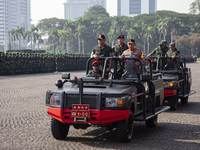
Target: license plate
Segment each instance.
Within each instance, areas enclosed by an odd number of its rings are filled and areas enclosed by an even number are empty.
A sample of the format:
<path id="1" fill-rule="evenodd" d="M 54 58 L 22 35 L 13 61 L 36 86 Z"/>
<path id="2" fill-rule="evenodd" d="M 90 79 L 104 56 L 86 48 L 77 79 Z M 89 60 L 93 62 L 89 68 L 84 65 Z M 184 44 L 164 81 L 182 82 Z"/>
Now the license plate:
<path id="1" fill-rule="evenodd" d="M 72 116 L 73 117 L 88 118 L 90 117 L 89 105 L 72 105 L 71 117 Z"/>

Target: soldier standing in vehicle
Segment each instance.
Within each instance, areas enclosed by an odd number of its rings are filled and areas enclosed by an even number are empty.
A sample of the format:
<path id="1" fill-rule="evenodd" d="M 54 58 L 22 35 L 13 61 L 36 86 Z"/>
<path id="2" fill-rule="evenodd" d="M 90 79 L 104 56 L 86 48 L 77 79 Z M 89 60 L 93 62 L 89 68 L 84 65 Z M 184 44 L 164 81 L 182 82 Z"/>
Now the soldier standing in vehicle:
<path id="1" fill-rule="evenodd" d="M 112 53 L 113 51 L 111 47 L 105 44 L 106 39 L 104 35 L 99 35 L 98 40 L 98 45 L 93 48 L 91 55 L 91 57 L 93 57 L 98 60 L 100 56 L 101 57 L 108 57 L 112 56 Z M 111 60 L 109 64 L 109 65 L 106 70 L 106 72 L 110 72 L 111 66 L 112 65 L 111 62 Z M 103 61 L 99 64 L 101 64 L 102 67 L 104 62 L 105 61 Z"/>
<path id="2" fill-rule="evenodd" d="M 113 47 L 115 54 L 115 56 L 119 56 L 122 55 L 123 52 L 128 49 L 127 43 L 126 45 L 124 42 L 124 35 L 120 35 L 117 39 L 118 40 L 118 44 L 117 44 Z M 117 70 L 118 78 L 121 78 L 122 73 L 123 75 L 124 66 L 124 62 L 118 62 L 117 65 Z"/>
<path id="3" fill-rule="evenodd" d="M 165 57 L 165 56 L 167 52 L 165 48 L 164 47 L 163 43 L 159 43 L 159 47 L 155 48 L 151 53 L 147 55 L 147 57 L 152 56 L 161 57 Z"/>
<path id="4" fill-rule="evenodd" d="M 128 42 L 128 50 L 124 51 L 120 57 L 119 55 L 119 59 L 122 60 L 124 59 L 122 58 L 138 58 L 142 60 L 143 59 L 145 59 L 145 55 L 144 55 L 143 51 L 139 50 L 140 49 L 135 48 L 135 41 L 134 39 L 130 39 Z M 129 60 L 125 62 L 125 70 L 123 76 L 122 74 L 123 78 L 131 77 L 135 78 L 139 72 L 139 64 L 140 66 L 139 62 L 136 62 L 132 60 Z"/>
<path id="5" fill-rule="evenodd" d="M 182 66 L 182 61 L 181 63 L 178 59 L 182 58 L 181 57 L 180 51 L 176 49 L 178 48 L 175 47 L 175 43 L 171 43 L 169 44 L 170 48 L 166 55 L 166 57 L 170 57 L 174 60 L 168 62 L 168 64 L 166 66 L 168 65 L 169 68 L 177 70 L 177 69 L 181 67 L 179 66 Z M 167 70 L 167 67 L 166 68 Z"/>
<path id="6" fill-rule="evenodd" d="M 168 52 L 167 51 L 167 56 L 173 58 L 179 58 L 177 59 L 181 58 L 180 50 L 179 52 L 175 46 L 175 43 L 171 43 L 169 44 L 170 48 Z"/>
<path id="7" fill-rule="evenodd" d="M 152 56 L 161 57 L 165 57 L 168 50 L 168 47 L 166 45 L 167 42 L 164 40 L 159 43 L 159 47 L 155 48 L 151 53 L 147 55 L 147 57 Z M 153 68 L 155 71 L 157 64 L 157 60 L 153 60 Z M 166 64 L 165 60 L 161 59 L 160 64 L 160 65 L 164 66 Z"/>
<path id="8" fill-rule="evenodd" d="M 162 45 L 163 43 L 163 48 L 166 52 L 167 53 L 169 49 L 169 47 L 167 45 L 167 41 L 166 40 L 162 40 L 161 43 Z"/>
<path id="9" fill-rule="evenodd" d="M 113 47 L 114 51 L 116 54 L 116 56 L 122 55 L 123 52 L 128 49 L 127 43 L 126 45 L 124 42 L 124 35 L 120 35 L 117 39 L 118 40 L 118 44 L 117 44 Z"/>

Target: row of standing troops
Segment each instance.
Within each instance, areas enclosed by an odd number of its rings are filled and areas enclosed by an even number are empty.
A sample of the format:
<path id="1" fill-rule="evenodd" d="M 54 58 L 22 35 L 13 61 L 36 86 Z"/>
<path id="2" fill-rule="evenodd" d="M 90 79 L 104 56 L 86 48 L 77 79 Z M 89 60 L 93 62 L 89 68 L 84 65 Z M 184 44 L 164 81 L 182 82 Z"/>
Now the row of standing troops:
<path id="1" fill-rule="evenodd" d="M 18 74 L 39 73 L 46 73 L 58 71 L 78 70 L 85 69 L 85 65 L 87 61 L 88 57 L 88 55 L 79 55 L 65 54 L 41 53 L 43 54 L 35 53 L 8 53 L 0 52 L 0 75 L 11 75 Z"/>

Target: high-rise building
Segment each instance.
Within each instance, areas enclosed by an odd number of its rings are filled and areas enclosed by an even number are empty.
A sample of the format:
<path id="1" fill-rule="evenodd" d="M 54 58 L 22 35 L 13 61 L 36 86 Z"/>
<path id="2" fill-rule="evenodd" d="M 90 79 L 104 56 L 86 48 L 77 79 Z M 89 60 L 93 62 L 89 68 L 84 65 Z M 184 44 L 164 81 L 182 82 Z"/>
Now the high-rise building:
<path id="1" fill-rule="evenodd" d="M 110 15 L 119 16 L 129 16 L 131 17 L 136 16 L 140 14 L 147 14 L 156 12 L 157 8 L 157 0 L 114 0 L 110 1 L 108 0 L 107 3 L 107 10 Z M 113 7 L 110 7 L 111 6 Z"/>
<path id="2" fill-rule="evenodd" d="M 106 8 L 106 0 L 67 0 L 64 4 L 64 17 L 65 19 L 69 19 L 73 21 L 80 17 L 84 15 L 84 11 L 85 12 L 91 7 L 95 5 L 100 5 L 105 8 Z"/>
<path id="3" fill-rule="evenodd" d="M 30 14 L 30 0 L 0 0 L 0 45 L 5 45 L 6 47 L 9 41 L 9 31 L 13 30 L 11 29 L 16 29 L 18 25 L 19 26 L 24 27 L 26 31 L 30 29 L 30 21 L 31 23 Z"/>

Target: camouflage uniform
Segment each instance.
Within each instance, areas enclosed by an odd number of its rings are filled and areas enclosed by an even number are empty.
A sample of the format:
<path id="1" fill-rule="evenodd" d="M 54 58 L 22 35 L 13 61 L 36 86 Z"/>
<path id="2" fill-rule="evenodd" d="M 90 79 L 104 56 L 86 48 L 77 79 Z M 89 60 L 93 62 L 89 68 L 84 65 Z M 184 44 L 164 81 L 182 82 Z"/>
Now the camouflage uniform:
<path id="1" fill-rule="evenodd" d="M 122 45 L 118 45 L 118 44 L 113 47 L 115 53 L 116 52 L 118 55 L 116 56 L 122 55 L 123 52 L 128 49 L 128 48 L 127 44 L 123 43 Z"/>
<path id="2" fill-rule="evenodd" d="M 164 48 L 160 49 L 160 47 L 155 48 L 152 52 L 154 55 L 155 53 L 157 57 L 165 57 L 165 55 L 167 52 L 168 51 L 167 48 Z"/>
<path id="3" fill-rule="evenodd" d="M 174 50 L 170 49 L 169 50 L 167 53 L 168 58 L 169 57 L 176 56 L 180 56 L 180 51 L 179 51 L 175 48 Z"/>
<path id="4" fill-rule="evenodd" d="M 104 47 L 96 46 L 94 47 L 92 52 L 91 55 L 91 56 L 95 54 L 99 56 L 100 57 L 110 57 L 113 51 L 111 47 L 105 44 L 105 46 Z"/>
<path id="5" fill-rule="evenodd" d="M 95 54 L 99 56 L 100 57 L 111 57 L 113 52 L 112 48 L 109 46 L 105 44 L 105 46 L 104 47 L 96 46 L 94 47 L 92 52 L 91 55 L 91 56 Z M 104 62 L 103 59 L 100 63 L 101 66 L 104 66 Z"/>

